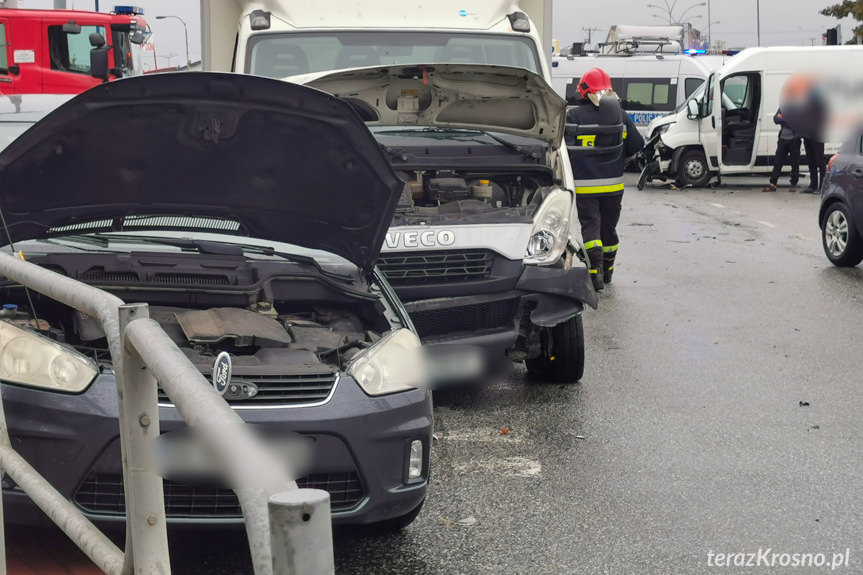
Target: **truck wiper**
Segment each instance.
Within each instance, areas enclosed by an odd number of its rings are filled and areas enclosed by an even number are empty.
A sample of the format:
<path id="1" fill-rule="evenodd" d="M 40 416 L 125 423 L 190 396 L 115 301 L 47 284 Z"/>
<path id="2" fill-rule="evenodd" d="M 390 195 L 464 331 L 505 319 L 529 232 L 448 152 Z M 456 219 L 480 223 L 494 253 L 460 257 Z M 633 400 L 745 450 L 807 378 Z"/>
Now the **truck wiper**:
<path id="1" fill-rule="evenodd" d="M 525 157 L 536 160 L 541 159 L 541 154 L 534 149 L 527 147 L 520 146 L 506 139 L 489 132 L 484 132 L 485 135 L 509 149 L 521 154 Z"/>

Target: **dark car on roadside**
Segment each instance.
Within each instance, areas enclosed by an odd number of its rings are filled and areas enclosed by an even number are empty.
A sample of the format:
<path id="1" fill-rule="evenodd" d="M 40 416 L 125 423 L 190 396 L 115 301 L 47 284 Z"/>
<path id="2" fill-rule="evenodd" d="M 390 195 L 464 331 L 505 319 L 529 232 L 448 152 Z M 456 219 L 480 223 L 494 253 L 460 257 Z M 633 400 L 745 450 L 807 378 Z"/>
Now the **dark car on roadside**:
<path id="1" fill-rule="evenodd" d="M 148 303 L 149 312 L 202 374 L 209 377 L 219 356 L 229 354 L 234 371 L 224 399 L 248 423 L 286 437 L 300 435 L 314 451 L 297 484 L 329 491 L 334 523 L 399 528 L 413 521 L 427 493 L 433 405 L 416 363 L 396 370 L 421 344 L 405 309 L 375 264 L 404 187 L 375 140 L 350 105 L 324 92 L 276 80 L 242 75 L 191 73 L 158 75 L 115 81 L 66 101 L 24 97 L 0 99 L 0 191 L 4 249 L 19 253 L 29 262 L 113 294 L 126 301 Z M 125 511 L 114 366 L 100 322 L 5 278 L 0 278 L 0 385 L 12 446 L 93 522 L 123 524 Z M 237 496 L 223 485 L 168 477 L 164 486 L 168 522 L 195 526 L 237 524 L 243 520 Z M 45 521 L 26 494 L 8 476 L 2 477 L 3 511 L 9 525 Z M 161 430 L 169 433 L 186 427 L 170 398 L 159 390 Z M 44 389 L 17 387 L 27 377 L 38 378 Z"/>
<path id="2" fill-rule="evenodd" d="M 844 143 L 837 154 L 833 155 L 828 165 L 826 176 L 821 189 L 822 201 L 819 213 L 819 221 L 822 232 L 822 243 L 826 256 L 834 265 L 842 267 L 853 267 L 863 261 L 863 213 L 863 128 L 855 131 L 855 136 Z"/>

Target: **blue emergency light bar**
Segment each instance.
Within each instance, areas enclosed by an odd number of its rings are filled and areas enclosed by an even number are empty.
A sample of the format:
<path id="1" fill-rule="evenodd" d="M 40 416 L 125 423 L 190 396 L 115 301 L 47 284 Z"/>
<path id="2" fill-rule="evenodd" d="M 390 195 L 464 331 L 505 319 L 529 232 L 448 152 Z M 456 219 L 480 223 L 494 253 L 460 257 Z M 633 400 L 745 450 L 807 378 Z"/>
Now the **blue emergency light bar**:
<path id="1" fill-rule="evenodd" d="M 144 11 L 142 8 L 135 6 L 127 6 L 114 6 L 114 14 L 121 15 L 140 16 L 144 16 Z"/>

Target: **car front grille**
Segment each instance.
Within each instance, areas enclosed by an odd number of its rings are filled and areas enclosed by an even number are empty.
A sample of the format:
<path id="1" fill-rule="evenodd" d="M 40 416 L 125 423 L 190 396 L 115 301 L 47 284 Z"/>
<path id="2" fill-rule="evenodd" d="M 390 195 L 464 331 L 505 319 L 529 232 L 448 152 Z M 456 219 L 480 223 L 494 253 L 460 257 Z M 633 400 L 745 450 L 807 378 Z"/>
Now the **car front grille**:
<path id="1" fill-rule="evenodd" d="M 238 518 L 242 516 L 242 510 L 234 492 L 226 488 L 187 484 L 164 480 L 164 498 L 167 517 Z M 125 515 L 125 505 L 122 476 L 115 474 L 93 473 L 88 476 L 75 493 L 74 502 L 85 511 L 93 514 Z M 366 494 L 358 475 L 354 470 L 349 472 L 312 474 L 297 481 L 298 487 L 320 489 L 330 492 L 332 512 L 348 511 L 357 505 Z"/>
<path id="2" fill-rule="evenodd" d="M 508 299 L 447 308 L 431 310 L 411 311 L 410 316 L 421 337 L 425 339 L 438 337 L 465 332 L 472 332 L 505 328 L 513 321 L 518 299 Z"/>
<path id="3" fill-rule="evenodd" d="M 266 405 L 292 405 L 316 403 L 326 400 L 329 396 L 337 380 L 337 373 L 315 373 L 295 375 L 244 375 L 235 373 L 231 381 L 231 385 L 240 385 L 244 382 L 252 382 L 258 389 L 258 393 L 253 397 L 241 399 L 232 399 L 226 395 L 229 404 L 241 406 Z M 159 403 L 168 404 L 172 403 L 166 393 L 160 388 L 158 392 Z M 204 375 L 209 381 L 212 377 Z"/>
<path id="4" fill-rule="evenodd" d="M 381 255 L 376 263 L 392 285 L 418 285 L 430 283 L 451 283 L 481 280 L 489 277 L 494 258 L 493 252 L 485 250 L 461 250 L 457 251 L 412 253 L 390 253 Z"/>

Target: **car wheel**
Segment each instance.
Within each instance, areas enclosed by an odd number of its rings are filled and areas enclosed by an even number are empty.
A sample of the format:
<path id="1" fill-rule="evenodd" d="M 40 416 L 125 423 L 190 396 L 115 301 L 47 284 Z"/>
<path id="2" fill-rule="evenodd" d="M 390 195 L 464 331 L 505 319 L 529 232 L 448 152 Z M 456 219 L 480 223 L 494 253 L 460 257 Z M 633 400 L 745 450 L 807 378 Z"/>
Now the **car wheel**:
<path id="1" fill-rule="evenodd" d="M 543 353 L 539 357 L 527 360 L 526 365 L 528 372 L 538 378 L 555 383 L 576 383 L 582 378 L 584 370 L 585 353 L 582 317 L 580 314 L 573 318 L 540 334 L 543 339 Z"/>
<path id="2" fill-rule="evenodd" d="M 690 150 L 683 153 L 678 164 L 677 175 L 677 182 L 680 187 L 688 186 L 695 187 L 705 187 L 711 178 L 710 170 L 704 153 L 700 150 Z"/>
<path id="3" fill-rule="evenodd" d="M 369 525 L 369 529 L 375 534 L 380 534 L 380 535 L 397 533 L 405 528 L 413 522 L 419 514 L 424 504 L 424 499 L 418 506 L 406 514 L 401 516 Z"/>
<path id="4" fill-rule="evenodd" d="M 850 214 L 850 210 L 843 203 L 834 203 L 827 209 L 822 222 L 822 244 L 827 258 L 835 265 L 841 267 L 852 267 L 858 265 L 863 259 L 863 241 Z"/>

